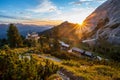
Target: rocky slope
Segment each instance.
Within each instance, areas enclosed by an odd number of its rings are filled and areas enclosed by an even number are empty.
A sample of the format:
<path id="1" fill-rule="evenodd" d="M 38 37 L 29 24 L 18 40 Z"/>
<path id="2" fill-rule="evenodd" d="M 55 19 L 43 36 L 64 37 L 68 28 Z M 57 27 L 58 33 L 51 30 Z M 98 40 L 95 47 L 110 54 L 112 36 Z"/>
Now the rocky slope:
<path id="1" fill-rule="evenodd" d="M 85 28 L 85 32 L 87 32 L 87 36 L 86 40 L 89 39 L 93 39 L 93 41 L 99 39 L 100 37 L 104 38 L 108 41 L 114 44 L 120 44 L 120 0 L 108 0 L 100 6 L 90 15 L 84 20 L 84 24 L 83 27 Z M 89 43 L 89 40 L 88 41 Z"/>

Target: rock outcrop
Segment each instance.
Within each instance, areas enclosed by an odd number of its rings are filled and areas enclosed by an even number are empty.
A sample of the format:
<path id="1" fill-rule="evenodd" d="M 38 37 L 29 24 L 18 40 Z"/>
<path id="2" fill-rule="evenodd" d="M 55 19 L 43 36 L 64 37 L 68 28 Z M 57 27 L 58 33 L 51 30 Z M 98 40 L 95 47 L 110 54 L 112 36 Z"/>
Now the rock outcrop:
<path id="1" fill-rule="evenodd" d="M 96 39 L 100 37 L 104 38 L 108 41 L 114 44 L 120 44 L 120 0 L 108 0 L 105 2 L 100 6 L 90 15 L 84 20 L 84 24 L 83 26 L 86 30 L 87 34 L 87 38 L 85 39 Z"/>

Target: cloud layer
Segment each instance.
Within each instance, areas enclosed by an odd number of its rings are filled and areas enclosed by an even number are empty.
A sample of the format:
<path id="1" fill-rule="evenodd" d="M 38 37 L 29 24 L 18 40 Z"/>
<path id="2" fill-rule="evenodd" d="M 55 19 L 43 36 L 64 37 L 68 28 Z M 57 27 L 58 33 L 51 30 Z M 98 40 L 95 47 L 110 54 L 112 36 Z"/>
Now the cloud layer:
<path id="1" fill-rule="evenodd" d="M 80 5 L 86 3 L 94 2 L 94 1 L 98 2 L 102 2 L 101 3 L 105 1 L 106 0 L 77 0 L 79 1 L 75 1 L 68 3 L 71 4 Z"/>
<path id="2" fill-rule="evenodd" d="M 0 18 L 8 18 L 13 19 L 26 20 L 31 20 L 31 19 L 23 17 L 10 16 L 6 15 L 0 15 Z"/>
<path id="3" fill-rule="evenodd" d="M 32 9 L 28 9 L 28 11 L 31 11 L 37 13 L 44 13 L 53 12 L 57 12 L 58 14 L 59 11 L 57 7 L 58 6 L 54 6 L 56 5 L 54 4 L 49 0 L 42 0 L 41 3 L 34 8 Z"/>
<path id="4" fill-rule="evenodd" d="M 29 23 L 44 24 L 48 23 L 50 24 L 54 22 L 56 23 L 60 23 L 62 21 L 68 21 L 76 23 L 82 23 L 83 20 L 91 13 L 92 13 L 97 6 L 96 5 L 96 3 L 98 6 L 98 1 L 100 6 L 101 2 L 106 1 L 104 0 L 65 0 L 67 1 L 63 0 L 57 2 L 57 0 L 37 0 L 38 1 L 40 2 L 34 5 L 34 6 L 32 5 L 26 8 L 22 8 L 20 11 L 20 7 L 24 7 L 25 6 L 16 7 L 18 8 L 14 7 L 16 8 L 11 8 L 11 10 L 7 10 L 3 9 L 3 11 L 1 8 L 0 13 L 0 22 L 6 21 L 11 22 L 20 22 Z M 92 5 L 91 7 L 91 3 L 93 5 L 95 5 L 94 8 Z M 37 1 L 35 0 L 31 0 L 34 2 Z M 29 4 L 28 2 L 26 5 Z M 54 21 L 56 20 L 57 22 Z M 20 0 L 22 1 L 24 0 Z"/>

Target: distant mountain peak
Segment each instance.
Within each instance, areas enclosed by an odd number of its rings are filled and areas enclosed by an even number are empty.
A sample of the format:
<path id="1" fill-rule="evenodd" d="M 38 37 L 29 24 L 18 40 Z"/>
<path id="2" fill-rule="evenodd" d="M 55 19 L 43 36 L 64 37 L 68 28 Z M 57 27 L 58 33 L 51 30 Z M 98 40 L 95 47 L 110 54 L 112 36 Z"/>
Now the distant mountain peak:
<path id="1" fill-rule="evenodd" d="M 65 21 L 59 25 L 62 25 L 73 24 L 67 21 Z"/>

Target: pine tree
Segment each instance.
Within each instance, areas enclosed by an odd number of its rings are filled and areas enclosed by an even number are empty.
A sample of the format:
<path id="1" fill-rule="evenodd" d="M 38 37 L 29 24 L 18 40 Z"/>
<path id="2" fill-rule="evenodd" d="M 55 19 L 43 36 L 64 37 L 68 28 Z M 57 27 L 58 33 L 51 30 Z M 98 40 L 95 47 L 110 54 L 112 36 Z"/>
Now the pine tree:
<path id="1" fill-rule="evenodd" d="M 17 28 L 14 24 L 10 24 L 9 28 L 7 32 L 8 40 L 10 47 L 15 48 L 15 47 L 19 47 L 23 46 L 23 42 L 19 32 Z"/>

